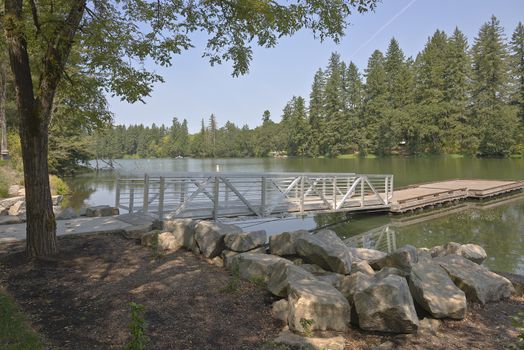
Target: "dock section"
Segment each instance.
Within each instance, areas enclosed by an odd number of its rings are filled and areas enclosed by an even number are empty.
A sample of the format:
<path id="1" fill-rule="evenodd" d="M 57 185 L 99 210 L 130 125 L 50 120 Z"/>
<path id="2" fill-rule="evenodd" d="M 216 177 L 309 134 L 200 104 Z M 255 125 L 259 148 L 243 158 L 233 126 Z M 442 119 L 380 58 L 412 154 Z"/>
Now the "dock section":
<path id="1" fill-rule="evenodd" d="M 511 192 L 524 190 L 524 181 L 477 180 L 449 180 L 445 181 L 428 183 L 395 190 L 393 194 L 390 212 L 395 213 L 401 213 L 448 203 L 457 201 L 469 198 L 482 199 L 500 195 Z"/>

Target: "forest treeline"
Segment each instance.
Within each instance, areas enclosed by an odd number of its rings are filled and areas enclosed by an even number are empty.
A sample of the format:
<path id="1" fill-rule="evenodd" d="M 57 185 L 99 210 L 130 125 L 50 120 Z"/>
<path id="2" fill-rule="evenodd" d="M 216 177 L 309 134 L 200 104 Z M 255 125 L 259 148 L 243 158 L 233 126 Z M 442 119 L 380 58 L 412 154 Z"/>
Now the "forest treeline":
<path id="1" fill-rule="evenodd" d="M 141 157 L 174 157 L 178 156 L 221 157 L 267 156 L 274 152 L 283 152 L 292 156 L 336 156 L 349 153 L 385 155 L 397 153 L 408 154 L 433 153 L 457 153 L 481 156 L 499 156 L 520 155 L 524 154 L 524 25 L 520 22 L 508 39 L 498 20 L 493 16 L 480 30 L 471 47 L 466 37 L 458 28 L 450 35 L 438 29 L 428 40 L 423 50 L 414 58 L 406 57 L 396 39 L 392 38 L 385 53 L 375 49 L 362 71 L 353 62 L 345 63 L 338 53 L 333 53 L 326 67 L 318 70 L 314 76 L 308 101 L 303 97 L 293 97 L 283 109 L 281 122 L 273 122 L 268 111 L 264 112 L 261 125 L 253 129 L 229 122 L 218 128 L 214 114 L 202 122 L 200 131 L 192 136 L 188 132 L 187 121 L 174 118 L 171 126 L 116 126 L 93 135 L 93 151 L 98 158 Z"/>

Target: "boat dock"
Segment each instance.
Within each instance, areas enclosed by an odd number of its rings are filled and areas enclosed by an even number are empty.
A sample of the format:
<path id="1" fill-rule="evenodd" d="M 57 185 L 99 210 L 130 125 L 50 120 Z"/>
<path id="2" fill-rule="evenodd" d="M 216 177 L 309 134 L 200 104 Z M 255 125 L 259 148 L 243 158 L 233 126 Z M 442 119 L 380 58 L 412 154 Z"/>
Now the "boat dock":
<path id="1" fill-rule="evenodd" d="M 524 190 L 524 181 L 476 180 L 450 180 L 420 184 L 394 190 L 393 174 L 321 173 L 234 173 L 212 172 L 210 173 L 177 173 L 166 176 L 152 176 L 146 174 L 144 178 L 126 179 L 118 179 L 115 184 L 116 193 L 115 206 L 129 213 L 153 214 L 160 219 L 169 218 L 186 218 L 215 219 L 246 216 L 266 217 L 293 214 L 302 215 L 306 214 L 340 212 L 380 212 L 401 213 L 457 202 L 469 198 L 481 199 Z"/>
<path id="2" fill-rule="evenodd" d="M 393 194 L 391 206 L 389 210 L 393 213 L 401 213 L 436 206 L 469 198 L 478 199 L 483 199 L 500 195 L 510 192 L 521 191 L 524 187 L 524 181 L 477 180 L 460 180 L 460 179 L 428 183 L 417 185 L 395 190 Z"/>

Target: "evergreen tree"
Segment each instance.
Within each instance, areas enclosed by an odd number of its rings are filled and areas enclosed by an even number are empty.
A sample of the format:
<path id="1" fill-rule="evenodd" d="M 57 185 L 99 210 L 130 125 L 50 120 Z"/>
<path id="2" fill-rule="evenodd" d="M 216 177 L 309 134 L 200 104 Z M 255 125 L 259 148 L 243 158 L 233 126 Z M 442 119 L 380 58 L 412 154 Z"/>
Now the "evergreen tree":
<path id="1" fill-rule="evenodd" d="M 324 102 L 325 76 L 323 71 L 320 68 L 315 74 L 311 90 L 309 104 L 309 123 L 311 131 L 310 146 L 310 152 L 313 156 L 317 156 L 321 154 L 321 142 L 324 136 L 325 119 Z"/>
<path id="2" fill-rule="evenodd" d="M 357 145 L 359 152 L 364 152 L 364 144 L 361 131 L 362 125 L 360 125 L 362 111 L 363 93 L 363 84 L 361 76 L 356 65 L 351 61 L 347 70 L 345 82 L 347 99 L 346 102 L 347 118 L 345 128 L 345 134 L 348 146 Z"/>
<path id="3" fill-rule="evenodd" d="M 270 122 L 270 119 L 271 115 L 269 110 L 265 110 L 263 113 L 262 120 L 263 124 L 266 124 Z"/>
<path id="4" fill-rule="evenodd" d="M 508 57 L 507 46 L 504 41 L 504 32 L 496 17 L 492 16 L 491 20 L 482 26 L 472 48 L 472 59 L 473 63 L 472 84 L 474 121 L 479 127 L 479 151 L 481 155 L 492 156 L 500 156 L 509 154 L 510 149 L 513 145 L 517 123 L 515 111 L 506 105 L 509 90 Z"/>
<path id="5" fill-rule="evenodd" d="M 288 131 L 288 141 L 287 150 L 289 155 L 294 156 L 302 156 L 307 155 L 308 149 L 308 144 L 310 131 L 310 127 L 308 122 L 305 102 L 304 98 L 294 96 L 290 102 L 284 107 L 282 119 L 284 126 Z"/>
<path id="6" fill-rule="evenodd" d="M 365 136 L 365 140 L 362 141 L 363 148 L 368 149 L 372 152 L 381 155 L 385 153 L 386 149 L 386 145 L 390 144 L 391 134 L 389 121 L 385 119 L 385 111 L 387 103 L 387 88 L 386 83 L 385 60 L 383 54 L 379 50 L 375 50 L 368 61 L 366 72 L 366 82 L 364 92 L 364 107 L 363 118 L 360 125 L 366 125 Z"/>
<path id="7" fill-rule="evenodd" d="M 524 123 L 524 25 L 520 22 L 519 22 L 513 33 L 510 44 L 511 46 L 511 66 L 514 83 L 513 103 L 517 105 L 518 109 L 518 113 L 521 123 Z"/>
<path id="8" fill-rule="evenodd" d="M 345 114 L 345 105 L 344 82 L 343 78 L 345 69 L 340 60 L 340 55 L 337 53 L 333 53 L 330 58 L 329 64 L 327 70 L 327 77 L 324 92 L 324 105 L 325 121 L 324 128 L 325 132 L 320 147 L 320 153 L 331 156 L 335 156 L 341 153 L 343 146 L 343 126 Z"/>
<path id="9" fill-rule="evenodd" d="M 209 119 L 209 143 L 211 150 L 211 154 L 214 159 L 216 157 L 216 153 L 217 133 L 217 125 L 216 118 L 214 114 L 211 114 L 210 118 Z"/>

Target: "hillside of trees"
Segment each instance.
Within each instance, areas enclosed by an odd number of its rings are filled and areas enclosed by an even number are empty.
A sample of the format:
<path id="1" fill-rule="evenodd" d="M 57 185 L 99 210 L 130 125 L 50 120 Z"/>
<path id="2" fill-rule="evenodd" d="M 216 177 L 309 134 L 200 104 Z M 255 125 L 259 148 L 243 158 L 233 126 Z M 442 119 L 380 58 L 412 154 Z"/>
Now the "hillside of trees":
<path id="1" fill-rule="evenodd" d="M 264 112 L 261 125 L 253 129 L 229 122 L 218 128 L 214 114 L 202 122 L 201 131 L 193 135 L 189 135 L 186 120 L 180 121 L 174 118 L 171 126 L 118 126 L 94 135 L 93 152 L 98 157 L 171 157 L 182 156 L 211 157 L 233 157 L 266 156 L 273 152 L 284 152 L 292 156 L 336 156 L 350 153 L 384 155 L 394 154 L 457 153 L 480 156 L 497 156 L 522 155 L 524 151 L 524 27 L 520 22 L 510 38 L 506 38 L 498 20 L 494 17 L 484 24 L 471 46 L 459 28 L 450 34 L 437 30 L 428 40 L 423 50 L 414 58 L 405 56 L 397 40 L 392 38 L 385 54 L 376 49 L 372 54 L 365 69 L 359 69 L 353 62 L 345 63 L 339 54 L 333 53 L 326 67 L 318 70 L 314 76 L 308 103 L 304 97 L 293 97 L 283 109 L 281 121 L 277 124 L 271 120 L 268 111 Z"/>

